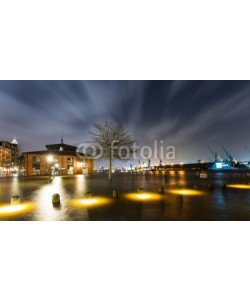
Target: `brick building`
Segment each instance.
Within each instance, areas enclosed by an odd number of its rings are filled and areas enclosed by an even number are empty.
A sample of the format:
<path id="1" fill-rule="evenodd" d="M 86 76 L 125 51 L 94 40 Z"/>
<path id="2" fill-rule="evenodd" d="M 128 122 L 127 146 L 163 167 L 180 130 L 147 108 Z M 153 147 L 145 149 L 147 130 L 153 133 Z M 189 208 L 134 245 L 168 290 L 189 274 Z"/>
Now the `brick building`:
<path id="1" fill-rule="evenodd" d="M 0 176 L 8 176 L 13 175 L 13 173 L 17 171 L 15 170 L 18 168 L 19 162 L 19 155 L 18 144 L 15 138 L 11 143 L 7 141 L 0 141 Z"/>
<path id="2" fill-rule="evenodd" d="M 46 145 L 46 150 L 40 151 L 24 152 L 22 156 L 23 160 L 24 174 L 25 176 L 48 175 L 52 174 L 55 175 L 64 175 L 87 174 L 93 174 L 93 159 L 91 156 L 81 155 L 82 156 L 77 155 L 77 147 L 65 144 L 64 145 L 63 141 L 59 144 Z"/>

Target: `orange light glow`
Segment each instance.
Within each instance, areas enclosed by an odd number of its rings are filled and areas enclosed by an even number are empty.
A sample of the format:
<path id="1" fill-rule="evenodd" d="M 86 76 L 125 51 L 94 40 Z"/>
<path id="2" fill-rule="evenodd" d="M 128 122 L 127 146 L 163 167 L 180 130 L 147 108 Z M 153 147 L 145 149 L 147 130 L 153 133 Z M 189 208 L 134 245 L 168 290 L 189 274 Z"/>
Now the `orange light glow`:
<path id="1" fill-rule="evenodd" d="M 246 184 L 230 184 L 225 186 L 229 187 L 227 188 L 242 189 L 250 189 L 250 185 Z"/>
<path id="2" fill-rule="evenodd" d="M 199 196 L 204 194 L 204 192 L 190 189 L 172 189 L 167 191 L 170 193 L 176 195 L 191 196 Z"/>
<path id="3" fill-rule="evenodd" d="M 0 207 L 0 218 L 3 217 L 13 217 L 21 215 L 27 213 L 31 211 L 35 208 L 35 204 L 31 202 L 26 202 L 26 203 L 7 205 L 9 204 L 1 204 Z"/>
<path id="4" fill-rule="evenodd" d="M 84 207 L 99 206 L 108 204 L 112 201 L 108 198 L 98 197 L 93 197 L 89 199 L 85 198 L 75 199 L 74 198 L 71 202 L 72 205 L 78 207 Z"/>
<path id="5" fill-rule="evenodd" d="M 129 200 L 136 201 L 156 201 L 161 199 L 162 197 L 161 195 L 156 193 L 151 193 L 144 192 L 140 193 L 129 193 L 124 195 L 125 198 Z"/>

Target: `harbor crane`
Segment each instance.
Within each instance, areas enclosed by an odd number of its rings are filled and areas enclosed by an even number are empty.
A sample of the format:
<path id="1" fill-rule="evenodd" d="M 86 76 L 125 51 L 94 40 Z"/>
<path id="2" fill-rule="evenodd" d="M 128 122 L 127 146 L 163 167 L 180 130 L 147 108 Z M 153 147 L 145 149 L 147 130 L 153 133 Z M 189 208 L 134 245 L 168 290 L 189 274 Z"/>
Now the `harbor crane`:
<path id="1" fill-rule="evenodd" d="M 244 147 L 247 151 L 250 155 L 250 150 L 246 144 Z"/>
<path id="2" fill-rule="evenodd" d="M 162 167 L 162 162 L 163 162 L 161 158 L 160 158 L 158 154 L 157 155 L 159 162 L 159 167 Z"/>
<path id="3" fill-rule="evenodd" d="M 223 146 L 223 149 L 227 157 L 229 162 L 234 163 L 236 163 L 236 161 L 227 149 Z"/>
<path id="4" fill-rule="evenodd" d="M 247 151 L 250 155 L 250 150 L 246 144 L 244 147 Z"/>
<path id="5" fill-rule="evenodd" d="M 218 153 L 213 151 L 209 145 L 208 146 L 208 147 L 210 151 L 213 155 L 215 159 L 215 162 L 221 162 L 222 160 L 220 156 L 219 157 Z"/>

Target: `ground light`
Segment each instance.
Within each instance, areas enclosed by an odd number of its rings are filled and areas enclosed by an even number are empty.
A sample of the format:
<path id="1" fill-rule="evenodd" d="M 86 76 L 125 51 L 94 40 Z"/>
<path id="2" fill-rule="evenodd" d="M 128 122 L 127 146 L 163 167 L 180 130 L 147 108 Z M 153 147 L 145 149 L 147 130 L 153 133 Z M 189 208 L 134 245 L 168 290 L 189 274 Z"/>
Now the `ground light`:
<path id="1" fill-rule="evenodd" d="M 136 201 L 146 202 L 149 201 L 155 201 L 160 200 L 162 199 L 162 195 L 155 193 L 141 192 L 137 192 L 139 193 L 128 193 L 124 195 L 125 198 L 129 200 Z"/>
<path id="2" fill-rule="evenodd" d="M 191 189 L 172 189 L 168 190 L 168 193 L 175 194 L 173 195 L 188 196 L 199 196 L 204 194 L 204 192 Z"/>
<path id="3" fill-rule="evenodd" d="M 250 185 L 246 184 L 230 184 L 226 185 L 226 187 L 230 188 L 239 189 L 250 189 Z"/>
<path id="4" fill-rule="evenodd" d="M 80 208 L 83 207 L 89 207 L 100 206 L 105 205 L 110 203 L 112 201 L 108 198 L 100 197 L 90 197 L 92 198 L 87 198 L 73 199 L 71 202 L 72 205 Z"/>
<path id="5" fill-rule="evenodd" d="M 25 214 L 31 211 L 35 208 L 35 204 L 31 202 L 24 202 L 24 203 L 8 205 L 10 204 L 1 204 L 0 207 L 0 218 L 3 217 L 14 217 Z"/>

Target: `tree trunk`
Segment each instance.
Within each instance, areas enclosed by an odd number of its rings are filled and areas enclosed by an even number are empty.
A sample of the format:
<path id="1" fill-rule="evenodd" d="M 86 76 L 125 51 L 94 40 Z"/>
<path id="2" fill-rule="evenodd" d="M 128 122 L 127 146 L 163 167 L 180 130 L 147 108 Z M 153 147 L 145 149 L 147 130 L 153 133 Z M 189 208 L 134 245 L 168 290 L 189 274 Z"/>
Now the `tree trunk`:
<path id="1" fill-rule="evenodd" d="M 108 176 L 109 180 L 112 180 L 112 158 L 110 153 L 109 162 L 109 171 Z"/>

